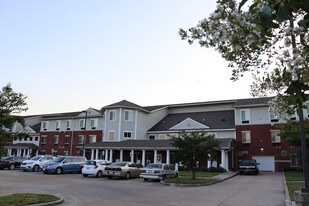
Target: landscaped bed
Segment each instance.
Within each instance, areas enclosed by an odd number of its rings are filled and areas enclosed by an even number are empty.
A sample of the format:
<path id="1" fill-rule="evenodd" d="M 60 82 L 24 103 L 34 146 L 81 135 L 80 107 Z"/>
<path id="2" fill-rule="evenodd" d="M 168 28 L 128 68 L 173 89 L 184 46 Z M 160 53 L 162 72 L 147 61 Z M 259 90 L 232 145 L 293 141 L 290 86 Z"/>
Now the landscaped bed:
<path id="1" fill-rule="evenodd" d="M 10 195 L 0 197 L 0 206 L 22 206 L 34 204 L 41 203 L 51 202 L 59 200 L 59 198 L 53 195 L 46 194 L 42 194 L 24 193 L 18 193 Z"/>
<path id="2" fill-rule="evenodd" d="M 284 174 L 285 174 L 286 182 L 289 191 L 290 199 L 293 201 L 295 201 L 294 194 L 295 191 L 300 190 L 303 186 L 304 188 L 304 179 L 303 172 L 295 171 L 285 171 Z"/>
<path id="3" fill-rule="evenodd" d="M 180 178 L 168 179 L 164 180 L 165 183 L 169 183 L 186 184 L 204 184 L 213 182 L 219 180 L 215 178 L 199 178 L 193 179 L 190 177 L 178 177 Z"/>
<path id="4" fill-rule="evenodd" d="M 218 175 L 223 173 L 221 172 L 196 172 L 196 177 L 212 177 Z M 192 172 L 190 171 L 180 171 L 179 174 L 179 176 L 191 176 L 192 178 Z"/>

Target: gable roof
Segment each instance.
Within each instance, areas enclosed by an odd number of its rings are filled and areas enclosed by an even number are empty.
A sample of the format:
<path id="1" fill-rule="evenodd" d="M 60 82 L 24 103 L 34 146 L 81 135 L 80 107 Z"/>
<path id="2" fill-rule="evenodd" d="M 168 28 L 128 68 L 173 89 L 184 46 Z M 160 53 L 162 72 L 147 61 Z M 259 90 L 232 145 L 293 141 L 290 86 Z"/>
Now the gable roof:
<path id="1" fill-rule="evenodd" d="M 141 110 L 148 113 L 149 111 L 138 105 L 133 103 L 126 100 L 122 100 L 122 101 L 102 107 L 101 111 L 102 110 L 112 108 L 125 108 L 134 109 Z"/>
<path id="2" fill-rule="evenodd" d="M 238 107 L 251 107 L 264 106 L 268 106 L 268 102 L 274 98 L 275 97 L 260 97 L 262 98 L 257 98 L 241 99 L 237 100 L 237 102 L 233 104 L 233 107 L 237 108 Z"/>
<path id="3" fill-rule="evenodd" d="M 165 117 L 149 130 L 148 129 L 149 132 L 154 131 L 176 131 L 169 128 L 171 128 L 188 118 L 189 118 L 204 125 L 206 125 L 211 129 L 233 129 L 235 128 L 235 124 L 234 111 L 232 110 L 227 110 L 223 111 L 217 111 L 201 112 L 187 113 L 183 113 L 169 114 Z"/>

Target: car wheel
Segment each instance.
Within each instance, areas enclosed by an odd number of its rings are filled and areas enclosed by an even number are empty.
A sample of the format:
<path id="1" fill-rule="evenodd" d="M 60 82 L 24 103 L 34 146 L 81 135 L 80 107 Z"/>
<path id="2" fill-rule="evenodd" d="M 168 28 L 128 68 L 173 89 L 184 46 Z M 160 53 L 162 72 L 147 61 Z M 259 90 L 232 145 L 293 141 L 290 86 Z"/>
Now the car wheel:
<path id="1" fill-rule="evenodd" d="M 10 164 L 9 166 L 9 170 L 14 170 L 15 168 L 15 164 Z"/>
<path id="2" fill-rule="evenodd" d="M 63 170 L 62 172 L 62 168 L 58 167 L 55 171 L 56 174 L 62 174 Z"/>
<path id="3" fill-rule="evenodd" d="M 125 175 L 125 178 L 126 180 L 130 179 L 130 173 L 128 171 Z"/>
<path id="4" fill-rule="evenodd" d="M 108 176 L 108 179 L 112 179 L 113 177 L 112 176 Z"/>
<path id="5" fill-rule="evenodd" d="M 103 175 L 102 171 L 98 171 L 96 175 L 96 177 L 101 178 Z"/>
<path id="6" fill-rule="evenodd" d="M 38 172 L 39 170 L 39 166 L 37 165 L 36 164 L 33 168 L 33 172 Z"/>
<path id="7" fill-rule="evenodd" d="M 144 181 L 148 181 L 148 178 L 143 178 Z"/>
<path id="8" fill-rule="evenodd" d="M 88 177 L 88 174 L 83 174 L 83 177 Z"/>

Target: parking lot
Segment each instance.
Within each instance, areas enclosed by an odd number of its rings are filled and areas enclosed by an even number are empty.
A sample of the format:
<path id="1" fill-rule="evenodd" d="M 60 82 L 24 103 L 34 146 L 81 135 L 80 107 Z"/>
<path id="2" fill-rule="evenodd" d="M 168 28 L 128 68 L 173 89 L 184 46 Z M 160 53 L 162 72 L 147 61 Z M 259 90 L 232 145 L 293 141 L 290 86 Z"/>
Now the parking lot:
<path id="1" fill-rule="evenodd" d="M 283 182 L 281 173 L 262 173 L 257 176 L 246 176 L 248 175 L 237 176 L 225 181 L 211 186 L 197 187 L 175 187 L 167 186 L 155 181 L 145 182 L 139 178 L 127 180 L 89 177 L 84 177 L 80 174 L 65 174 L 61 175 L 45 174 L 41 172 L 24 172 L 20 170 L 0 170 L 0 195 L 22 192 L 49 193 L 63 197 L 65 201 L 62 205 L 138 205 L 164 205 L 168 206 L 177 205 L 229 206 L 238 205 L 270 205 L 275 206 L 284 205 L 284 193 Z"/>

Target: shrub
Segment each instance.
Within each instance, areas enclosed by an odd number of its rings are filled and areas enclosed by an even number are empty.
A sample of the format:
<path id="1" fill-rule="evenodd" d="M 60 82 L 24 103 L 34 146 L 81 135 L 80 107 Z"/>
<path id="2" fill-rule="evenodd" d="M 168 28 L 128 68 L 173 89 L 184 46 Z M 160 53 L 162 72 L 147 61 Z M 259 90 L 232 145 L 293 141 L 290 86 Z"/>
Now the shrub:
<path id="1" fill-rule="evenodd" d="M 224 168 L 220 167 L 209 167 L 208 170 L 210 172 L 226 172 L 226 170 Z"/>

